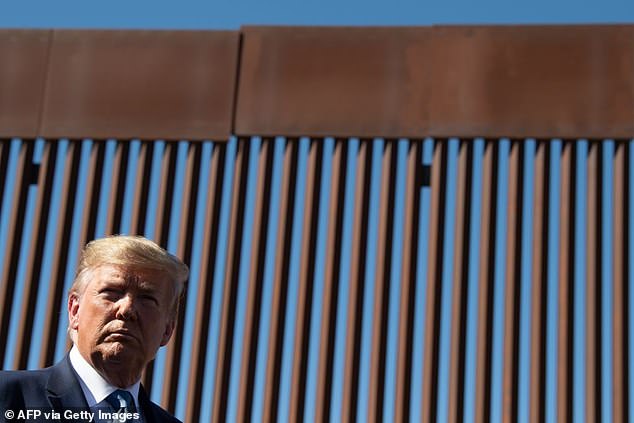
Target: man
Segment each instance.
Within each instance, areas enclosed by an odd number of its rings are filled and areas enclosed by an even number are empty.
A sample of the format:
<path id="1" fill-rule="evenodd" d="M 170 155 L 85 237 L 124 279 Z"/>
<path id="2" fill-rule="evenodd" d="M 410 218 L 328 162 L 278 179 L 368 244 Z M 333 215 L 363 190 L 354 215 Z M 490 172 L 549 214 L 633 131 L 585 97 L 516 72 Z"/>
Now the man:
<path id="1" fill-rule="evenodd" d="M 75 279 L 68 295 L 69 334 L 74 344 L 67 356 L 55 366 L 43 370 L 0 372 L 0 419 L 39 421 L 50 421 L 54 418 L 63 421 L 124 421 L 132 423 L 179 422 L 151 401 L 140 385 L 142 370 L 154 358 L 159 347 L 167 344 L 174 330 L 179 299 L 188 275 L 188 266 L 153 242 L 142 237 L 130 236 L 113 236 L 89 242 L 83 251 Z"/>

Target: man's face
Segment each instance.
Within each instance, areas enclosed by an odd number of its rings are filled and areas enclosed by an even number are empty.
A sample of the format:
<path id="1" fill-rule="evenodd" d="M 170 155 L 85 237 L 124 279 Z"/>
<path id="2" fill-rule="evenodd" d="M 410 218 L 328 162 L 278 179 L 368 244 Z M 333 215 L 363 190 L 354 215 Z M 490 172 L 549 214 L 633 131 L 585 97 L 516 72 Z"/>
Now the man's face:
<path id="1" fill-rule="evenodd" d="M 153 359 L 159 347 L 168 343 L 174 328 L 174 317 L 172 311 L 174 296 L 174 285 L 163 271 L 148 269 L 134 269 L 129 267 L 102 265 L 88 275 L 82 294 L 71 294 L 68 305 L 70 326 L 77 331 L 76 345 L 83 357 L 87 360 L 109 380 L 109 373 L 130 372 L 140 374 L 146 364 Z"/>

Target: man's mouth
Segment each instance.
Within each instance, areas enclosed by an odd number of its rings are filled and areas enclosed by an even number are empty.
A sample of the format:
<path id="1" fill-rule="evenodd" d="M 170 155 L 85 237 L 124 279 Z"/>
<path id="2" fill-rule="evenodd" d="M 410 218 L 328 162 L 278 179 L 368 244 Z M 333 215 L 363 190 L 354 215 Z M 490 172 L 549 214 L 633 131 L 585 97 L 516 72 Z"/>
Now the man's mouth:
<path id="1" fill-rule="evenodd" d="M 116 331 L 108 333 L 104 339 L 104 341 L 115 342 L 128 342 L 133 341 L 138 342 L 137 338 L 128 332 L 126 331 Z"/>

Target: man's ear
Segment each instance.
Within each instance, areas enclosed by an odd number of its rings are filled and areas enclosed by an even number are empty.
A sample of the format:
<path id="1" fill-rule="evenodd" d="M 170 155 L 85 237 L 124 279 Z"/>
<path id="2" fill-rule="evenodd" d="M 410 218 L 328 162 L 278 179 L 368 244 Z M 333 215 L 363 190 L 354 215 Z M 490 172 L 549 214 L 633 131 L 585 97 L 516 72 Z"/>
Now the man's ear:
<path id="1" fill-rule="evenodd" d="M 71 293 L 68 298 L 68 311 L 69 327 L 75 330 L 78 328 L 79 322 L 79 296 L 75 293 Z"/>
<path id="2" fill-rule="evenodd" d="M 175 319 L 169 319 L 167 323 L 166 322 L 166 327 L 162 338 L 160 346 L 162 346 L 166 345 L 169 341 L 172 335 L 175 328 L 176 323 Z"/>

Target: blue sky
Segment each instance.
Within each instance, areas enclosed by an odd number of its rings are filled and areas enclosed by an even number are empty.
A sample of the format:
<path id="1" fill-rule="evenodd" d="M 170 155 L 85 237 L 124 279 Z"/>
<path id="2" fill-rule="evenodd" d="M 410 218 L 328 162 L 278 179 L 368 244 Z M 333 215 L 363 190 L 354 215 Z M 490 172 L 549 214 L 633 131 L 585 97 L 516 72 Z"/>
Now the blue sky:
<path id="1" fill-rule="evenodd" d="M 550 1 L 546 0 L 516 1 L 487 0 L 478 2 L 467 0 L 410 0 L 382 1 L 339 0 L 303 1 L 280 0 L 205 1 L 199 0 L 167 1 L 163 0 L 93 1 L 64 0 L 60 1 L 38 0 L 0 0 L 0 28 L 112 28 L 235 29 L 243 25 L 269 24 L 274 25 L 400 25 L 518 23 L 634 23 L 634 3 L 626 0 L 591 1 L 585 0 L 568 0 Z"/>

